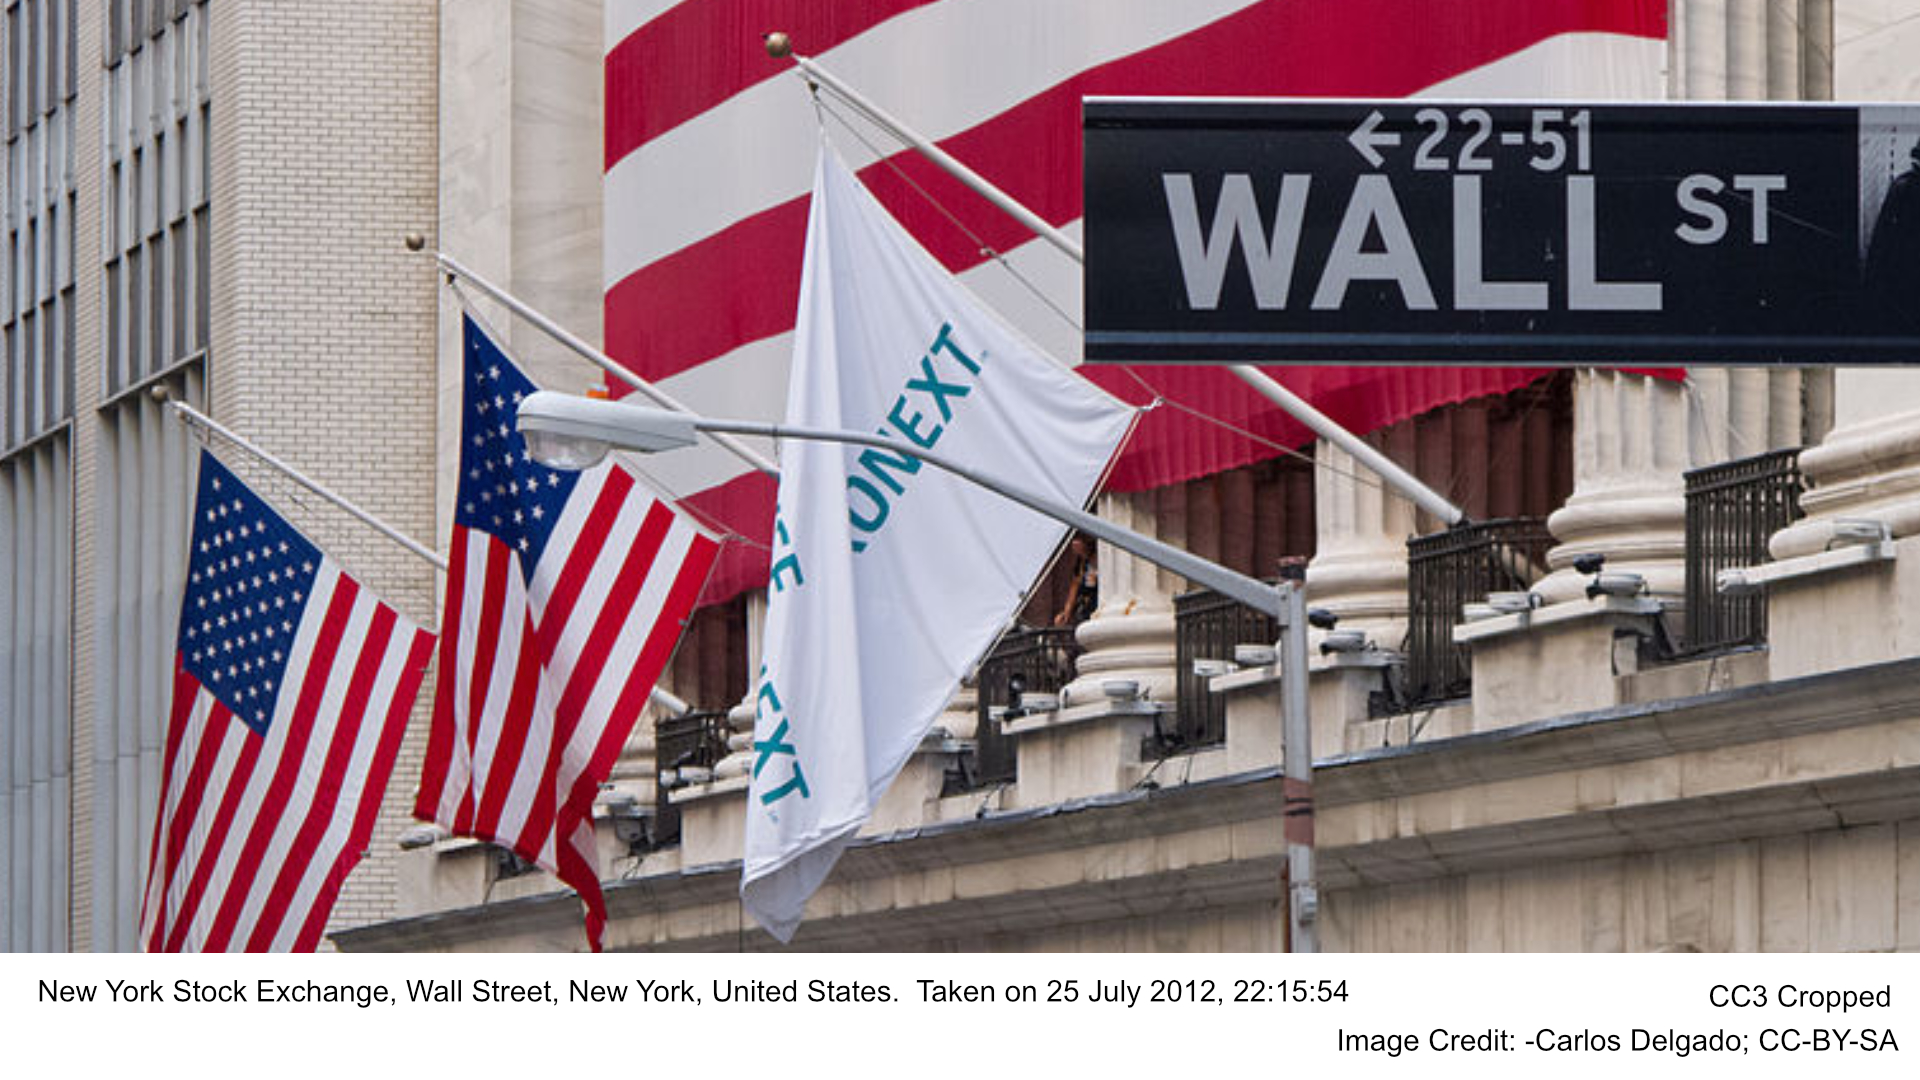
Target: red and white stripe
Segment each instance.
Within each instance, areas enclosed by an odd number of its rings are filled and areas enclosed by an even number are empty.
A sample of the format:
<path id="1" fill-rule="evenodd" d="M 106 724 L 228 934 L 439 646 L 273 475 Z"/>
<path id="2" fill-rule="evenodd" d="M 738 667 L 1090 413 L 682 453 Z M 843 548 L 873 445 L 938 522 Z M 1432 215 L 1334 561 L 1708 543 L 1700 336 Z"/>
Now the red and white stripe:
<path id="1" fill-rule="evenodd" d="M 366 847 L 430 653 L 433 636 L 417 629 L 323 558 L 298 627 L 277 704 L 265 736 L 258 735 L 213 698 L 178 662 L 163 770 L 162 802 L 154 836 L 142 921 L 142 939 L 147 951 L 309 951 L 316 948 L 338 890 Z"/>
<path id="2" fill-rule="evenodd" d="M 490 534 L 463 526 L 454 528 L 433 726 L 415 813 L 455 832 L 501 844 L 550 871 L 580 894 L 588 909 L 588 937 L 597 944 L 605 918 L 591 819 L 593 799 L 647 702 L 710 570 L 719 545 L 683 516 L 636 484 L 628 472 L 609 464 L 583 474 L 563 510 L 529 586 L 519 567 L 519 555 Z"/>
<path id="3" fill-rule="evenodd" d="M 1076 234 L 1081 211 L 1080 100 L 1086 94 L 1135 94 L 1650 98 L 1662 94 L 1666 4 L 1660 0 L 1493 0 L 1467 5 L 1411 5 L 1385 0 L 870 0 L 609 0 L 606 9 L 605 313 L 607 349 L 701 413 L 776 419 L 782 414 L 817 125 L 812 103 L 788 62 L 767 58 L 758 35 L 773 29 L 1056 225 Z M 899 180 L 897 165 L 1070 314 L 1080 310 L 1079 267 L 928 165 L 869 130 L 885 162 L 831 123 L 828 134 L 892 213 L 988 304 L 1057 356 L 1078 360 L 1079 333 L 981 253 L 979 244 Z M 1512 389 L 1539 374 L 1525 369 L 1372 369 L 1289 367 L 1274 374 L 1350 428 L 1366 431 L 1451 401 Z M 1169 408 L 1149 413 L 1109 480 L 1119 490 L 1158 486 L 1272 456 L 1273 451 Z M 1094 381 L 1138 404 L 1159 393 L 1281 444 L 1303 444 L 1309 433 L 1217 369 L 1134 368 L 1151 388 L 1112 368 L 1087 371 Z M 771 528 L 774 483 L 723 453 L 680 453 L 648 465 L 663 485 L 727 526 L 763 542 Z M 764 582 L 764 550 L 733 544 L 708 593 L 710 600 Z"/>

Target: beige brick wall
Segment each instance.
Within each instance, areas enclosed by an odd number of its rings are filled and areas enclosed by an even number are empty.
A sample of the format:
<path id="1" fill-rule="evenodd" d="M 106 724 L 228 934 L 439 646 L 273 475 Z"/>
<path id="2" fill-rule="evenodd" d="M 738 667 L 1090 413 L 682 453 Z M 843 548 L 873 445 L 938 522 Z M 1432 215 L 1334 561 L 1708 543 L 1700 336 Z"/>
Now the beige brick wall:
<path id="1" fill-rule="evenodd" d="M 430 265 L 402 247 L 406 233 L 431 230 L 436 217 L 437 0 L 384 0 L 371 4 L 319 4 L 303 0 L 217 0 L 211 6 L 213 282 L 210 376 L 213 414 L 412 536 L 430 537 L 434 522 L 435 342 L 436 280 Z M 291 515 L 355 575 L 411 619 L 433 629 L 437 574 L 416 556 L 325 507 Z M 410 800 L 423 755 L 430 694 L 422 693 L 366 858 L 349 880 L 334 911 L 334 928 L 390 917 L 394 908 L 396 839 L 411 821 Z"/>

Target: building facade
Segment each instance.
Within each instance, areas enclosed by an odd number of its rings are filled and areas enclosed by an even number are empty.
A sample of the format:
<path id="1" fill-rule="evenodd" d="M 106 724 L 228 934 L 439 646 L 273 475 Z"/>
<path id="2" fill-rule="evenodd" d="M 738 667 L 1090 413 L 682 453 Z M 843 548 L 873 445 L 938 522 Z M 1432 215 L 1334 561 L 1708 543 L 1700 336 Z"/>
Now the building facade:
<path id="1" fill-rule="evenodd" d="M 7 200 L 5 438 L 0 450 L 0 548 L 9 581 L 0 594 L 0 683 L 8 775 L 0 876 L 6 883 L 0 949 L 132 950 L 154 817 L 190 505 L 195 438 L 151 393 L 162 386 L 418 536 L 433 529 L 435 278 L 400 238 L 432 227 L 436 202 L 436 4 L 406 1 L 352 9 L 271 0 L 20 0 L 6 6 Z M 435 572 L 217 443 L 223 457 L 364 581 L 411 618 L 432 625 Z M 407 824 L 405 792 L 391 791 L 371 857 L 348 883 L 334 914 L 343 926 L 392 914 L 395 836 Z M 401 758 L 417 769 L 422 742 L 411 737 Z"/>
<path id="2" fill-rule="evenodd" d="M 1318 443 L 1310 473 L 1274 462 L 1102 500 L 1106 516 L 1254 573 L 1272 573 L 1276 556 L 1306 556 L 1309 596 L 1380 648 L 1316 659 L 1312 680 L 1323 947 L 1335 949 L 1910 949 L 1920 944 L 1914 703 L 1895 687 L 1914 670 L 1898 626 L 1905 432 L 1915 430 L 1916 382 L 1902 372 L 1692 369 L 1682 381 L 1611 371 L 1573 371 L 1502 397 L 1463 401 L 1373 432 L 1370 438 L 1481 519 L 1540 516 L 1546 531 L 1482 537 L 1529 562 L 1507 582 L 1545 606 L 1454 628 L 1463 596 L 1432 576 L 1452 538 L 1366 478 L 1340 450 Z M 1178 580 L 1115 551 L 1100 552 L 1100 608 L 1063 643 L 1056 633 L 1015 634 L 962 693 L 813 903 L 796 945 L 832 949 L 1268 949 L 1285 945 L 1276 675 L 1256 664 L 1205 682 L 1193 676 L 1192 657 L 1226 658 L 1204 607 Z M 711 712 L 693 726 L 667 721 L 656 745 L 638 737 L 615 783 L 631 803 L 661 806 L 651 828 L 606 832 L 613 948 L 771 948 L 736 903 L 750 711 L 737 705 L 754 651 L 752 595 L 702 617 L 674 670 L 676 689 Z M 1676 99 L 1904 101 L 1916 90 L 1899 56 L 1910 13 L 1842 2 L 1671 5 L 1659 90 Z M 401 919 L 340 936 L 347 948 L 576 948 L 572 901 L 474 846 L 453 842 L 407 855 Z M 1723 463 L 1796 462 L 1804 478 L 1803 520 L 1755 524 L 1782 573 L 1763 599 L 1731 614 L 1687 585 L 1712 568 L 1708 541 L 1687 514 L 1708 512 Z M 1886 520 L 1893 562 L 1870 566 L 1827 554 L 1836 517 Z M 1587 596 L 1586 554 L 1646 581 L 1635 599 Z M 1436 596 L 1453 607 L 1440 629 L 1457 669 L 1417 655 Z M 1008 670 L 1060 692 L 1004 714 Z M 1060 605 L 1054 582 L 1025 613 L 1036 624 Z M 968 282 L 1002 299 L 1019 291 L 981 271 Z M 1106 688 L 1127 683 L 1145 700 L 1115 701 Z M 609 15 L 606 49 L 632 27 Z M 745 389 L 711 407 L 751 408 Z M 848 48 L 849 69 L 879 60 Z M 1877 630 L 1838 635 L 1836 621 Z"/>
<path id="3" fill-rule="evenodd" d="M 1305 557 L 1309 595 L 1376 648 L 1316 658 L 1311 674 L 1324 949 L 1915 949 L 1920 931 L 1920 635 L 1909 626 L 1920 378 L 1903 371 L 1692 370 L 1684 381 L 1585 369 L 1413 416 L 1368 437 L 1481 519 L 1542 518 L 1544 532 L 1489 537 L 1531 560 L 1515 582 L 1544 606 L 1463 626 L 1464 654 L 1450 653 L 1460 598 L 1426 661 L 1391 662 L 1429 632 L 1433 559 L 1407 541 L 1440 532 L 1331 445 L 1101 500 L 1102 515 L 1261 576 Z M 445 288 L 399 238 L 412 230 L 586 337 L 601 342 L 609 209 L 603 202 L 605 57 L 615 39 L 674 5 L 626 0 L 409 0 L 341 10 L 283 0 L 15 0 L 9 7 L 5 441 L 0 450 L 0 669 L 8 782 L 1 864 L 6 949 L 129 949 L 151 820 L 188 486 L 189 436 L 147 392 L 162 383 L 418 537 L 445 535 L 456 427 L 459 308 L 470 302 L 543 386 L 583 389 L 598 373 L 484 299 Z M 1273 949 L 1285 946 L 1277 675 L 1256 661 L 1202 680 L 1193 659 L 1229 660 L 1240 633 L 1171 575 L 1102 549 L 1098 609 L 1075 629 L 1015 635 L 956 700 L 810 908 L 796 946 L 827 949 Z M 637 731 L 602 801 L 609 948 L 772 948 L 736 898 L 759 597 L 748 591 L 697 615 L 668 682 L 701 711 Z M 1851 0 L 1673 1 L 1657 88 L 1673 98 L 1914 101 L 1917 8 Z M 577 900 L 488 846 L 418 834 L 399 850 L 428 704 L 421 701 L 372 848 L 335 909 L 333 944 L 345 949 L 567 949 L 584 947 Z M 1764 637 L 1746 623 L 1705 649 L 1705 605 L 1689 598 L 1688 472 L 1781 450 L 1806 478 L 1799 522 L 1768 530 L 1780 577 L 1766 591 Z M 254 470 L 268 496 L 408 617 L 437 626 L 432 569 Z M 992 267 L 968 279 L 1046 341 L 1060 326 Z M 1588 598 L 1585 554 L 1646 579 L 1647 597 Z M 1891 540 L 1834 556 L 1834 520 L 1883 520 Z M 1020 665 L 1059 693 L 1006 714 L 1006 673 Z M 1038 590 L 1025 621 L 1049 624 L 1068 587 L 1060 570 Z"/>

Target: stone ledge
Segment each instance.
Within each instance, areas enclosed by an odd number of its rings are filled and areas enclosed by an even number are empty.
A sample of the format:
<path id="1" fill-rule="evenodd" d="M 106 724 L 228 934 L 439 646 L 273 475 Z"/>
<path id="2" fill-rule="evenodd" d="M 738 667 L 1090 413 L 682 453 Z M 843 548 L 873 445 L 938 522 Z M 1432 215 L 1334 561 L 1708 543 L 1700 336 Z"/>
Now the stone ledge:
<path id="1" fill-rule="evenodd" d="M 1821 575 L 1862 566 L 1894 561 L 1899 553 L 1896 545 L 1889 540 L 1851 545 L 1817 553 L 1786 558 L 1752 567 L 1740 568 L 1737 572 L 1742 583 L 1757 588 L 1780 582 Z"/>
<path id="2" fill-rule="evenodd" d="M 1316 797 L 1323 807 L 1663 756 L 1687 751 L 1727 747 L 1902 718 L 1920 711 L 1920 657 L 1866 666 L 1775 681 L 1679 699 L 1623 705 L 1563 715 L 1499 729 L 1346 754 L 1316 760 Z"/>
<path id="3" fill-rule="evenodd" d="M 670 791 L 667 796 L 672 804 L 680 805 L 696 802 L 705 799 L 743 793 L 750 787 L 751 777 L 745 775 L 711 781 L 706 783 L 689 785 Z"/>
<path id="4" fill-rule="evenodd" d="M 1137 718 L 1149 718 L 1171 710 L 1167 704 L 1138 699 L 1120 700 L 1105 699 L 1081 705 L 1076 705 L 1052 711 L 1031 714 L 1011 721 L 1002 721 L 1005 733 L 1011 737 L 1062 728 L 1098 720 L 1118 717 Z"/>
<path id="5" fill-rule="evenodd" d="M 1634 789 L 1630 803 L 1600 807 L 1553 798 L 1531 811 L 1516 788 L 1503 796 L 1516 818 L 1322 846 L 1322 888 L 1397 880 L 1626 851 L 1637 852 L 1910 818 L 1920 812 L 1920 761 L 1906 750 L 1862 773 L 1860 752 L 1824 756 L 1791 770 L 1753 772 L 1733 747 L 1904 719 L 1920 713 L 1920 658 L 1675 700 L 1568 715 L 1515 728 L 1324 760 L 1315 775 L 1322 815 L 1376 812 L 1353 804 L 1375 800 L 1383 822 L 1400 820 L 1395 797 L 1533 776 L 1529 793 L 1556 788 L 1575 770 L 1693 751 L 1712 752 L 1718 773 L 1695 790 Z M 1279 871 L 1278 771 L 1270 768 L 1157 791 L 1132 791 L 921 827 L 855 841 L 822 895 L 820 916 L 803 929 L 803 948 L 912 948 L 934 940 L 1103 916 L 1112 904 L 1155 910 L 1161 896 L 1178 908 L 1203 902 L 1218 888 L 1243 901 L 1262 894 L 1255 882 Z M 607 885 L 615 948 L 772 948 L 771 939 L 740 929 L 737 858 Z M 563 892 L 396 920 L 333 935 L 345 951 L 390 948 L 578 948 L 578 901 Z M 1177 865 L 1137 846 L 1149 837 L 1166 838 L 1166 851 L 1190 852 Z M 1077 879 L 1037 857 L 1081 852 Z M 920 892 L 901 875 L 928 874 Z M 1226 825 L 1225 854 L 1214 842 Z"/>
<path id="6" fill-rule="evenodd" d="M 1452 634 L 1455 643 L 1466 644 L 1593 618 L 1610 617 L 1651 617 L 1660 615 L 1664 607 L 1659 600 L 1643 597 L 1602 596 L 1562 602 L 1530 610 L 1458 625 L 1454 627 Z"/>

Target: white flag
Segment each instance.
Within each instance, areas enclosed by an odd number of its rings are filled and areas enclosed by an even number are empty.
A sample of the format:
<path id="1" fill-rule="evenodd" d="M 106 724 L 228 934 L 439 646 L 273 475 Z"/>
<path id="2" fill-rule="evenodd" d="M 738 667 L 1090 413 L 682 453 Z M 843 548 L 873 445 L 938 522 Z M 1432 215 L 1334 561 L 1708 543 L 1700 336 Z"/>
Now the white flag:
<path id="1" fill-rule="evenodd" d="M 797 440 L 783 446 L 741 893 L 746 908 L 777 938 L 790 940 L 812 895 L 971 668 L 1009 618 L 1063 536 L 1066 526 L 906 455 L 884 450 Z M 835 154 L 823 147 L 814 182 L 786 420 L 791 425 L 871 432 L 954 459 L 980 473 L 1078 509 L 1088 501 L 1133 422 L 1133 410 L 1047 359 L 972 297 L 879 206 Z"/>

